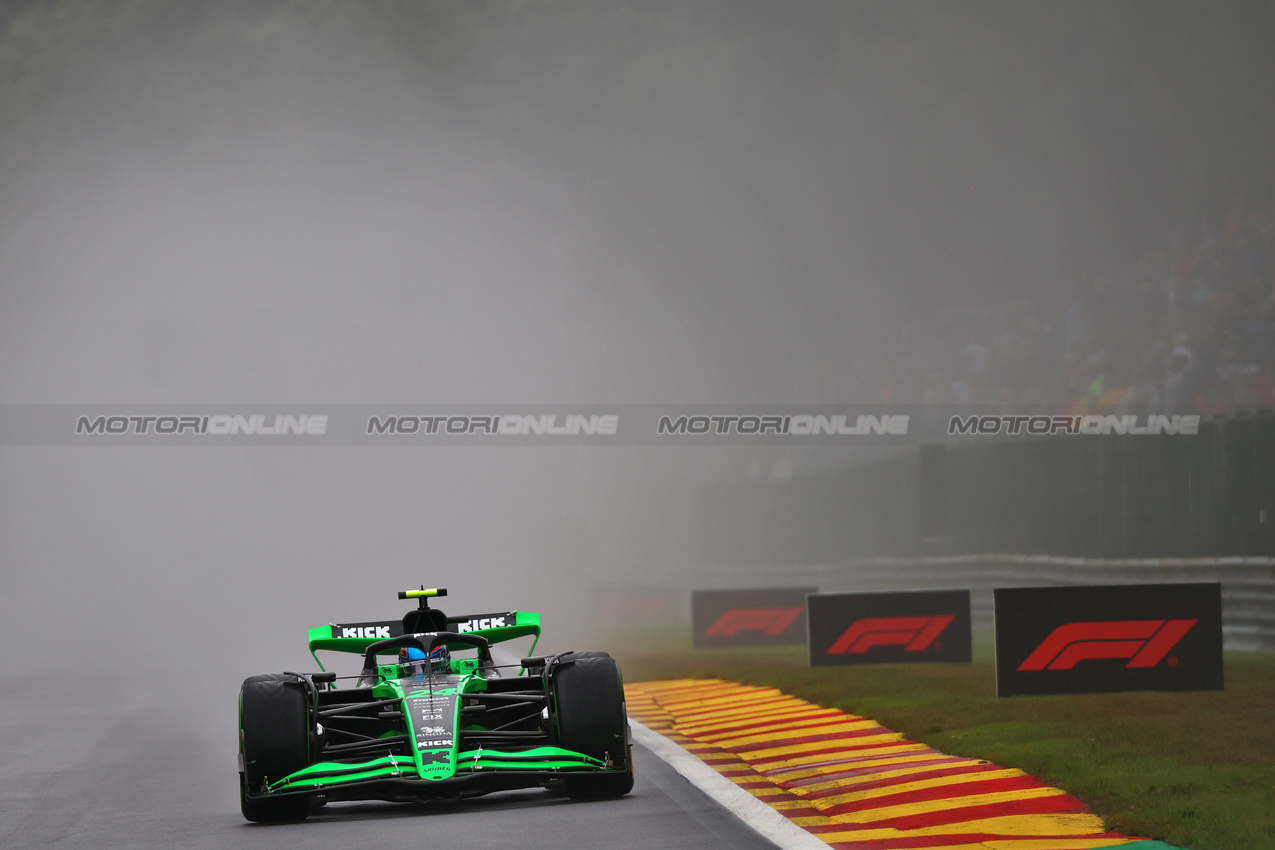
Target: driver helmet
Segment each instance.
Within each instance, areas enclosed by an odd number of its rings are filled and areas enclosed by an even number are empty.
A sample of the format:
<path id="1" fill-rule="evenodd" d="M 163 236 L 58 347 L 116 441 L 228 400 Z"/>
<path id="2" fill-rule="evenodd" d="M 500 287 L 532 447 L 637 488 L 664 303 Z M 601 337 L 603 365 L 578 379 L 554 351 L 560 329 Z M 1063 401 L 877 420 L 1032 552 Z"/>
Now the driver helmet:
<path id="1" fill-rule="evenodd" d="M 398 663 L 400 676 L 406 678 L 426 675 L 427 669 L 426 655 L 422 650 L 412 647 L 400 647 Z"/>
<path id="2" fill-rule="evenodd" d="M 450 658 L 447 647 L 443 645 L 435 648 L 427 656 L 425 652 L 414 647 L 401 647 L 399 655 L 399 665 L 400 675 L 404 677 L 424 676 L 428 671 L 445 672 L 449 668 Z"/>
<path id="3" fill-rule="evenodd" d="M 435 648 L 429 653 L 429 657 L 431 668 L 436 672 L 450 672 L 450 654 L 445 644 Z"/>

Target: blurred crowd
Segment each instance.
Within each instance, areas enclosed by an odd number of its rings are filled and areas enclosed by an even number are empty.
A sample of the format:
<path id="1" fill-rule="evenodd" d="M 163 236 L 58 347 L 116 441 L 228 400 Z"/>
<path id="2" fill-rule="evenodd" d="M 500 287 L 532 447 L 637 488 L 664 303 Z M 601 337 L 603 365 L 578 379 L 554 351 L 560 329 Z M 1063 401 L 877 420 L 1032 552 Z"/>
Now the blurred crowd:
<path id="1" fill-rule="evenodd" d="M 1060 298 L 1041 297 L 970 310 L 950 310 L 928 321 L 903 327 L 893 380 L 881 385 L 880 401 L 995 405 L 1020 412 L 1027 408 L 1079 414 L 1168 414 L 1199 413 L 1210 416 L 1275 407 L 1275 215 L 1233 211 L 1220 223 L 1191 234 L 1175 233 L 1120 274 L 1075 280 Z"/>

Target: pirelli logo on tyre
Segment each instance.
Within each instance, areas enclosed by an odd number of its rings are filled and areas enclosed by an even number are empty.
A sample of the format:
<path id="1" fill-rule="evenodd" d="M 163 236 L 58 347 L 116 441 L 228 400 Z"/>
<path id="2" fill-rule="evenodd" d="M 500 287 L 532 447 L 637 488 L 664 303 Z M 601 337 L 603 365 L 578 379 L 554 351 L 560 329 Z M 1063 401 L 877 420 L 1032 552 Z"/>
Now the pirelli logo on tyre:
<path id="1" fill-rule="evenodd" d="M 809 634 L 809 658 L 811 666 L 883 663 L 943 662 L 967 663 L 971 661 L 970 595 L 968 590 L 945 590 L 880 593 L 824 593 L 807 596 L 807 611 Z"/>
<path id="2" fill-rule="evenodd" d="M 759 589 L 697 590 L 692 592 L 692 624 L 695 646 L 700 648 L 778 645 L 799 645 L 806 642 L 805 602 L 807 594 L 815 592 L 816 588 L 763 588 Z"/>
<path id="3" fill-rule="evenodd" d="M 1168 690 L 1221 690 L 1223 683 L 1220 583 L 1137 585 L 997 589 L 995 593 L 997 674 L 997 695 Z"/>

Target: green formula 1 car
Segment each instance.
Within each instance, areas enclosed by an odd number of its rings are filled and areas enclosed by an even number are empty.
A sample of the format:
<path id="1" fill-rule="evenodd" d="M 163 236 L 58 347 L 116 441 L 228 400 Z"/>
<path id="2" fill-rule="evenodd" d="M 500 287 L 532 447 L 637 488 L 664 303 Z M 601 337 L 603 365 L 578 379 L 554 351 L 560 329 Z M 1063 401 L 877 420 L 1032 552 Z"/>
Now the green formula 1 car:
<path id="1" fill-rule="evenodd" d="M 616 797 L 628 793 L 633 785 L 633 768 L 621 670 L 605 652 L 574 652 L 523 658 L 515 664 L 499 665 L 492 658 L 491 644 L 541 634 L 538 613 L 509 612 L 451 617 L 428 605 L 428 598 L 447 595 L 444 588 L 399 592 L 399 599 L 419 599 L 419 606 L 398 621 L 329 625 L 309 630 L 309 650 L 333 650 L 363 655 L 362 673 L 340 679 L 333 672 L 265 674 L 245 679 L 240 694 L 240 792 L 243 817 L 258 822 L 302 819 L 317 805 L 331 801 L 371 799 L 398 801 L 461 797 L 526 787 L 558 787 L 574 798 Z M 398 656 L 387 665 L 379 662 L 386 655 Z"/>

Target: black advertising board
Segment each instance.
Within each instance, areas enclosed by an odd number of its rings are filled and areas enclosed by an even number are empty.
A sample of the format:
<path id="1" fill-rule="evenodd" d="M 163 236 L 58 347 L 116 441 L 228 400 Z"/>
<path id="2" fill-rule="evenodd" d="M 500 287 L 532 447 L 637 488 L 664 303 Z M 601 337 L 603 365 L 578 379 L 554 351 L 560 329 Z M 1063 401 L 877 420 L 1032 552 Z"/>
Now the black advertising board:
<path id="1" fill-rule="evenodd" d="M 912 662 L 943 662 L 966 663 L 971 662 L 971 631 L 970 594 L 968 590 L 937 590 L 876 593 L 835 593 L 813 594 L 807 597 L 810 666 Z"/>
<path id="2" fill-rule="evenodd" d="M 803 644 L 806 638 L 805 601 L 807 594 L 815 592 L 816 588 L 785 588 L 709 590 L 692 591 L 692 622 L 694 645 L 698 648 L 762 646 Z"/>
<path id="3" fill-rule="evenodd" d="M 1220 583 L 1192 583 L 995 589 L 995 634 L 998 695 L 1113 692 L 1137 690 L 1222 690 L 1223 678 Z"/>

